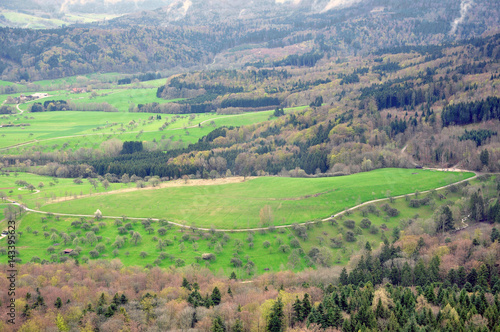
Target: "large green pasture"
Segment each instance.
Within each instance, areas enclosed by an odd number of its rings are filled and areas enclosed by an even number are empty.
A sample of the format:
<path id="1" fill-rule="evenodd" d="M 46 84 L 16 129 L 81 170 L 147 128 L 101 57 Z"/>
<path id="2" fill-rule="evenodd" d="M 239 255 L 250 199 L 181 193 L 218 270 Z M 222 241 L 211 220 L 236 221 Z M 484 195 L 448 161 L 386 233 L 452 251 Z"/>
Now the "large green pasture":
<path id="1" fill-rule="evenodd" d="M 234 229 L 264 226 L 261 221 L 261 209 L 267 205 L 271 207 L 272 219 L 270 224 L 275 225 L 293 224 L 326 217 L 363 202 L 385 197 L 389 193 L 393 195 L 399 195 L 436 188 L 470 177 L 473 173 L 457 173 L 426 170 L 398 169 L 382 169 L 343 177 L 317 178 L 308 179 L 304 178 L 265 177 L 246 180 L 242 183 L 235 183 L 220 185 L 192 186 L 173 187 L 155 190 L 147 190 L 85 198 L 42 206 L 42 210 L 63 213 L 91 214 L 98 208 L 106 215 L 119 216 L 163 218 L 190 226 Z"/>
<path id="2" fill-rule="evenodd" d="M 96 96 L 91 98 L 91 93 L 86 93 L 82 94 L 77 98 L 73 98 L 72 102 L 79 103 L 101 103 L 105 102 L 116 107 L 119 111 L 126 112 L 129 108 L 130 104 L 144 104 L 156 102 L 156 103 L 161 104 L 177 101 L 182 99 L 165 100 L 156 96 L 157 88 L 136 88 L 138 89 L 130 88 L 124 88 L 120 89 L 99 90 Z"/>
<path id="3" fill-rule="evenodd" d="M 7 81 L 0 80 L 0 86 L 9 86 L 14 85 L 14 83 Z"/>
<path id="4" fill-rule="evenodd" d="M 49 90 L 45 91 L 42 89 L 41 93 L 48 93 L 50 97 L 38 100 L 34 100 L 20 105 L 20 108 L 24 110 L 28 110 L 30 104 L 37 102 L 43 102 L 46 100 L 63 100 L 75 103 L 107 103 L 113 106 L 120 112 L 127 112 L 130 105 L 144 104 L 156 102 L 156 103 L 161 104 L 180 100 L 182 99 L 165 100 L 156 96 L 157 88 L 134 88 L 123 86 L 120 88 L 93 90 L 91 92 L 79 93 L 73 93 L 68 90 Z M 39 84 L 56 84 L 52 81 L 40 81 Z M 65 78 L 69 83 L 77 79 L 75 77 Z M 2 95 L 0 98 L 6 99 L 8 95 Z M 19 96 L 19 94 L 11 94 L 12 97 Z M 57 84 L 63 84 L 62 82 Z"/>
<path id="5" fill-rule="evenodd" d="M 446 195 L 446 199 L 439 199 L 437 194 L 429 193 L 434 204 L 415 208 L 409 207 L 409 202 L 404 198 L 397 199 L 392 202 L 384 201 L 373 204 L 375 211 L 368 213 L 359 208 L 346 215 L 336 218 L 335 222 L 322 222 L 306 225 L 305 236 L 301 236 L 291 228 L 251 232 L 211 232 L 173 227 L 154 221 L 149 226 L 145 226 L 139 221 L 120 218 L 119 221 L 108 219 L 94 221 L 88 217 L 84 222 L 89 224 L 90 229 L 72 223 L 83 219 L 74 217 L 57 217 L 30 213 L 24 216 L 18 225 L 18 229 L 21 233 L 17 243 L 20 259 L 25 263 L 35 260 L 59 261 L 62 257 L 67 257 L 60 252 L 66 248 L 81 248 L 81 253 L 76 257 L 81 263 L 89 259 L 119 259 L 126 265 L 152 266 L 157 265 L 164 268 L 174 266 L 178 259 L 181 266 L 194 264 L 205 265 L 213 271 L 222 275 L 228 275 L 234 270 L 239 278 L 245 278 L 249 276 L 245 266 L 249 260 L 255 264 L 253 273 L 258 274 L 288 269 L 297 271 L 309 267 L 318 267 L 321 263 L 311 261 L 307 254 L 315 247 L 321 249 L 326 262 L 331 265 L 346 265 L 352 255 L 360 252 L 369 243 L 373 249 L 378 248 L 385 238 L 392 240 L 394 227 L 403 228 L 413 220 L 427 220 L 443 204 L 451 205 L 462 196 L 461 191 L 455 193 L 440 191 Z M 341 247 L 332 246 L 331 238 L 344 239 L 348 230 L 344 223 L 347 219 L 355 221 L 356 227 L 352 231 L 356 234 L 353 242 L 343 240 Z M 98 242 L 93 243 L 83 240 L 92 227 L 98 227 L 95 234 L 99 237 Z M 381 207 L 386 204 L 400 211 L 397 217 L 389 217 Z M 105 246 L 97 258 L 91 258 L 89 252 L 97 247 L 97 243 Z M 215 253 L 216 261 L 206 262 L 199 258 L 204 253 Z M 293 240 L 298 240 L 298 259 L 292 259 Z M 119 235 L 127 239 L 122 248 L 117 248 L 114 243 Z M 365 218 L 369 219 L 373 228 L 360 228 L 360 221 Z M 230 263 L 235 254 L 242 262 L 242 267 L 235 267 Z M 136 244 L 130 234 L 131 231 L 140 233 L 142 240 Z M 169 245 L 160 250 L 157 246 L 159 239 L 169 241 Z M 495 188 L 494 180 L 487 184 L 488 187 Z M 126 232 L 120 234 L 119 227 L 126 227 Z M 51 254 L 46 250 L 52 246 L 55 251 Z M 140 252 L 147 252 L 145 259 L 141 257 Z M 65 243 L 63 233 L 70 235 Z M 157 231 L 162 228 L 166 229 L 163 235 Z M 56 239 L 49 239 L 53 233 L 57 234 Z M 165 257 L 157 261 L 163 251 Z M 269 247 L 265 247 L 265 241 L 269 242 Z"/>
<path id="6" fill-rule="evenodd" d="M 41 29 L 58 27 L 69 24 L 76 23 L 89 23 L 101 20 L 111 19 L 119 16 L 120 15 L 104 14 L 67 14 L 59 18 L 45 18 L 34 15 L 3 9 L 5 10 L 0 10 L 5 19 L 13 23 L 24 25 L 23 28 Z"/>
<path id="7" fill-rule="evenodd" d="M 180 141 L 183 145 L 196 142 L 200 138 L 206 135 L 216 127 L 225 126 L 242 126 L 266 121 L 272 115 L 272 111 L 264 111 L 231 115 L 219 115 L 212 113 L 208 113 L 192 115 L 170 115 L 162 114 L 160 120 L 156 120 L 156 114 L 143 113 L 101 112 L 55 112 L 29 113 L 0 117 L 0 124 L 30 124 L 17 127 L 6 127 L 0 128 L 0 149 L 18 145 L 22 146 L 8 149 L 9 154 L 62 151 L 71 149 L 75 150 L 81 148 L 98 148 L 101 143 L 112 138 L 117 138 L 123 141 L 138 140 L 144 141 L 163 140 Z M 168 125 L 163 131 L 158 129 L 168 120 Z M 133 127 L 126 127 L 132 121 L 136 122 Z M 155 120 L 148 120 L 151 116 Z M 286 112 L 295 110 L 291 109 Z"/>

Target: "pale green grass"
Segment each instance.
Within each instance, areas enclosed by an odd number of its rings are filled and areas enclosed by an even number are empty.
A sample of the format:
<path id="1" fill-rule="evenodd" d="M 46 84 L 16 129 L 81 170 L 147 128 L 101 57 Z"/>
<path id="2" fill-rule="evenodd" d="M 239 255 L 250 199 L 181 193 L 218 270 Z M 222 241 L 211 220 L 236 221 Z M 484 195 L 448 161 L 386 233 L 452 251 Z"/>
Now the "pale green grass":
<path id="1" fill-rule="evenodd" d="M 272 115 L 273 111 L 256 112 L 233 115 L 219 115 L 212 113 L 189 115 L 175 115 L 161 114 L 161 120 L 156 120 L 156 115 L 147 113 L 103 112 L 69 112 L 62 112 L 26 113 L 22 115 L 15 115 L 0 117 L 0 124 L 12 123 L 17 124 L 28 124 L 30 126 L 1 128 L 0 148 L 31 142 L 27 145 L 9 149 L 8 154 L 16 154 L 39 151 L 46 152 L 82 148 L 98 148 L 101 143 L 112 138 L 117 138 L 123 141 L 138 140 L 149 141 L 167 139 L 180 142 L 182 146 L 195 142 L 217 127 L 224 126 L 242 126 L 267 121 Z M 138 124 L 132 130 L 120 131 L 122 125 L 126 127 L 130 121 L 134 121 Z M 164 131 L 158 130 L 167 119 L 170 123 Z M 302 107 L 287 109 L 286 112 L 296 111 Z M 105 126 L 114 123 L 115 125 L 105 128 Z M 172 118 L 177 119 L 173 124 Z M 154 120 L 147 120 L 153 116 Z M 67 137 L 77 135 L 77 137 Z"/>
<path id="2" fill-rule="evenodd" d="M 105 215 L 120 216 L 164 218 L 191 226 L 225 228 L 250 228 L 262 226 L 260 212 L 265 205 L 271 206 L 273 216 L 271 224 L 280 225 L 305 222 L 319 218 L 324 218 L 366 201 L 386 197 L 388 191 L 393 195 L 399 195 L 436 188 L 451 183 L 470 177 L 473 173 L 458 173 L 405 169 L 382 169 L 343 177 L 303 179 L 298 178 L 265 177 L 252 179 L 245 182 L 220 185 L 174 187 L 156 190 L 148 190 L 86 198 L 43 206 L 42 210 L 65 213 L 92 214 L 98 207 Z"/>
<path id="3" fill-rule="evenodd" d="M 130 105 L 146 104 L 155 102 L 161 104 L 177 101 L 182 99 L 167 100 L 156 97 L 157 88 L 131 89 L 124 89 L 101 90 L 97 91 L 99 95 L 94 98 L 91 98 L 91 94 L 81 94 L 78 98 L 71 100 L 76 103 L 99 103 L 106 102 L 112 105 L 122 112 L 128 111 Z"/>
<path id="4" fill-rule="evenodd" d="M 0 86 L 7 86 L 16 85 L 13 83 L 8 81 L 4 81 L 0 80 Z"/>
<path id="5" fill-rule="evenodd" d="M 24 28 L 37 28 L 41 29 L 46 28 L 52 28 L 75 23 L 88 23 L 111 19 L 121 15 L 101 14 L 67 14 L 60 18 L 45 18 L 33 15 L 7 10 L 1 10 L 1 14 L 9 21 L 21 25 L 25 25 Z"/>
<path id="6" fill-rule="evenodd" d="M 97 189 L 92 186 L 85 178 L 82 184 L 75 184 L 71 178 L 55 178 L 28 173 L 19 172 L 17 173 L 8 173 L 10 176 L 0 176 L 0 191 L 3 192 L 12 199 L 19 201 L 31 208 L 35 209 L 44 204 L 49 200 L 58 197 L 73 197 L 82 195 L 86 195 L 132 187 L 134 183 L 125 184 L 119 183 L 111 183 L 107 190 L 103 188 L 99 181 Z M 35 186 L 39 192 L 34 192 L 21 188 L 15 182 L 19 180 L 23 180 Z M 38 186 L 42 183 L 43 187 Z"/>
<path id="7" fill-rule="evenodd" d="M 47 19 L 31 15 L 7 10 L 4 10 L 0 13 L 9 21 L 18 24 L 24 24 L 26 28 L 38 28 L 55 27 L 60 26 L 66 23 L 64 21 L 56 19 Z"/>

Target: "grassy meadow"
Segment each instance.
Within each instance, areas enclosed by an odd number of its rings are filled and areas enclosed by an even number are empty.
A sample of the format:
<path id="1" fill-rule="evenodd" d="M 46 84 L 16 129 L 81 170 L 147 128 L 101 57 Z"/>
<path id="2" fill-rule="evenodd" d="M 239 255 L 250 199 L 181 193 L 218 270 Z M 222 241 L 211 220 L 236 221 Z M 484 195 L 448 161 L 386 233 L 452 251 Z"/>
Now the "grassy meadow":
<path id="1" fill-rule="evenodd" d="M 161 79 L 125 85 L 115 85 L 109 89 L 95 89 L 91 92 L 75 94 L 65 88 L 73 84 L 82 85 L 85 80 L 105 82 L 112 81 L 121 76 L 115 72 L 108 74 L 93 74 L 33 82 L 32 85 L 41 87 L 39 92 L 49 93 L 49 97 L 17 105 L 24 113 L 0 116 L 0 149 L 14 155 L 41 152 L 59 152 L 83 148 L 98 149 L 101 143 L 112 138 L 117 138 L 123 141 L 137 140 L 146 141 L 154 141 L 167 140 L 164 149 L 180 147 L 197 141 L 215 128 L 221 126 L 242 126 L 262 122 L 269 119 L 273 111 L 255 112 L 232 115 L 219 115 L 212 113 L 185 115 L 175 115 L 161 114 L 161 120 L 156 119 L 156 114 L 142 113 L 129 113 L 129 108 L 139 104 L 176 102 L 180 99 L 167 100 L 156 97 L 157 86 L 165 84 L 165 79 Z M 30 105 L 36 102 L 43 102 L 47 100 L 66 100 L 77 104 L 96 103 L 107 103 L 116 108 L 119 112 L 79 112 L 75 111 L 32 113 L 28 112 Z M 6 101 L 8 97 L 18 97 L 20 93 L 0 95 L 0 103 Z M 285 112 L 291 112 L 305 108 L 305 107 L 286 108 Z M 158 129 L 168 120 L 168 127 L 163 130 Z M 0 86 L 13 84 L 9 82 L 2 81 Z M 16 104 L 10 106 L 16 109 Z M 151 116 L 155 120 L 148 120 Z"/>
<path id="2" fill-rule="evenodd" d="M 175 115 L 161 114 L 161 120 L 156 119 L 156 114 L 144 113 L 104 112 L 57 112 L 27 113 L 20 115 L 0 116 L 0 124 L 11 123 L 18 126 L 1 128 L 0 149 L 19 145 L 23 146 L 8 148 L 8 154 L 18 154 L 28 152 L 51 152 L 61 150 L 84 148 L 98 148 L 101 143 L 112 138 L 117 138 L 123 141 L 137 140 L 148 141 L 167 139 L 181 142 L 183 145 L 196 142 L 218 126 L 240 126 L 267 121 L 274 111 L 264 111 L 231 115 L 219 115 L 212 113 L 189 115 Z M 158 129 L 168 120 L 169 124 L 164 130 Z M 292 112 L 297 108 L 286 110 Z M 133 125 L 128 127 L 132 121 Z"/>
<path id="3" fill-rule="evenodd" d="M 213 232 L 177 227 L 164 222 L 153 221 L 149 224 L 142 221 L 121 218 L 96 220 L 92 218 L 60 217 L 29 213 L 22 218 L 17 228 L 21 235 L 17 244 L 22 262 L 57 261 L 76 258 L 81 262 L 96 259 L 118 259 L 125 265 L 153 266 L 157 265 L 161 267 L 196 265 L 206 266 L 217 274 L 227 276 L 234 270 L 239 278 L 247 278 L 254 274 L 290 269 L 295 271 L 322 266 L 319 261 L 312 261 L 308 255 L 313 248 L 318 248 L 329 265 L 346 265 L 352 256 L 357 254 L 366 247 L 367 241 L 374 250 L 386 239 L 392 240 L 395 227 L 403 228 L 412 221 L 429 219 L 442 204 L 452 205 L 463 196 L 460 191 L 454 193 L 443 190 L 439 192 L 446 195 L 446 199 L 437 199 L 437 193 L 424 194 L 432 197 L 433 204 L 410 209 L 408 200 L 403 198 L 375 203 L 370 213 L 361 208 L 336 218 L 334 222 L 321 222 L 304 226 L 302 233 L 292 228 L 282 228 L 251 232 Z M 355 237 L 351 242 L 345 240 L 345 235 L 348 230 L 345 220 L 353 220 Z M 389 217 L 381 207 L 386 204 L 399 210 L 400 214 L 395 217 Z M 70 258 L 61 252 L 66 248 L 78 249 L 79 255 Z M 200 257 L 204 253 L 211 253 L 215 255 L 215 260 L 205 261 Z M 361 219 L 370 219 L 371 228 L 361 228 Z M 333 246 L 332 238 L 344 239 L 341 247 Z M 241 266 L 236 266 L 230 261 L 234 258 L 241 260 Z M 140 239 L 135 243 L 134 232 L 140 233 Z M 158 248 L 159 239 L 167 245 Z M 494 188 L 495 183 L 492 181 L 485 186 Z"/>
<path id="4" fill-rule="evenodd" d="M 219 185 L 186 186 L 147 190 L 139 190 L 131 192 L 106 195 L 97 197 L 87 197 L 58 203 L 43 205 L 42 210 L 51 212 L 85 214 L 92 214 L 96 209 L 100 209 L 104 215 L 149 218 L 162 218 L 189 226 L 224 228 L 228 229 L 251 228 L 272 225 L 286 225 L 324 218 L 366 201 L 385 197 L 389 194 L 394 196 L 437 188 L 472 176 L 472 173 L 458 173 L 408 169 L 381 169 L 342 177 L 314 178 L 310 179 L 304 178 L 267 177 L 250 179 L 242 183 L 232 183 Z M 261 219 L 261 210 L 269 205 L 271 212 Z"/>

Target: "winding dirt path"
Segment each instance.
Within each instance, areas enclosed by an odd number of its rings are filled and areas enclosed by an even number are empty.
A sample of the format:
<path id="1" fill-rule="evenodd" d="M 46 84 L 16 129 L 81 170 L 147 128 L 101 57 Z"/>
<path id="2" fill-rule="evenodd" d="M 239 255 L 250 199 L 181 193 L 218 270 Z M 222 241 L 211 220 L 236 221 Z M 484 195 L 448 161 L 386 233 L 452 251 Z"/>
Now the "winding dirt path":
<path id="1" fill-rule="evenodd" d="M 253 231 L 268 230 L 269 227 L 248 228 L 240 229 L 222 229 L 206 228 L 193 226 L 189 226 L 171 221 L 167 221 L 169 224 L 188 229 L 194 228 L 199 230 L 208 231 L 213 230 L 223 232 L 244 232 Z M 95 217 L 94 215 L 82 214 L 69 214 L 50 212 L 43 211 L 27 208 L 29 207 L 10 199 L 6 199 L 13 204 L 19 206 L 28 212 L 43 214 L 49 214 L 57 216 L 74 217 L 84 217 L 91 218 Z M 335 214 L 329 217 L 320 220 L 321 222 L 328 221 L 346 213 L 347 211 L 351 211 L 370 204 L 388 200 L 391 198 L 383 198 L 365 202 Z M 455 169 L 454 171 L 467 172 L 472 172 L 475 174 L 473 177 L 466 179 L 437 188 L 419 192 L 419 194 L 422 194 L 430 192 L 434 190 L 439 190 L 477 178 L 481 174 L 479 173 L 467 170 L 459 170 Z M 320 221 L 309 221 L 292 225 L 285 225 L 273 226 L 276 228 L 288 228 L 297 225 L 303 225 L 314 224 Z M 128 220 L 144 220 L 149 219 L 153 221 L 159 221 L 159 218 L 137 217 L 127 217 Z M 412 196 L 416 193 L 411 193 L 392 197 L 393 199 L 402 198 L 406 196 Z M 123 216 L 102 216 L 102 218 L 109 219 L 121 219 Z M 441 169 L 425 168 L 427 169 L 443 171 L 451 171 L 451 169 Z"/>

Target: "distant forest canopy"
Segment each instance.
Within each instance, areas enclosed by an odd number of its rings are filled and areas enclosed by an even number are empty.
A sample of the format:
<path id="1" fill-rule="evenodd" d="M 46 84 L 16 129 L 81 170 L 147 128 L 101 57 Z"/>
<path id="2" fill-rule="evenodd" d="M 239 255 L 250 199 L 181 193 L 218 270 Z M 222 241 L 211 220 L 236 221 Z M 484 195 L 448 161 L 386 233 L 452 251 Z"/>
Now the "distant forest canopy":
<path id="1" fill-rule="evenodd" d="M 467 14 L 469 19 L 460 23 L 452 35 L 447 34 L 460 12 L 460 4 L 452 0 L 441 1 L 431 6 L 408 0 L 395 2 L 391 1 L 374 0 L 320 13 L 311 12 L 311 9 L 299 8 L 288 10 L 281 6 L 263 4 L 262 12 L 267 14 L 257 21 L 251 18 L 221 15 L 216 18 L 209 15 L 203 3 L 194 4 L 185 17 L 176 18 L 162 9 L 134 15 L 127 15 L 104 23 L 83 25 L 46 30 L 0 28 L 0 72 L 2 79 L 13 81 L 31 81 L 100 72 L 118 72 L 130 74 L 176 68 L 188 68 L 211 63 L 215 55 L 242 45 L 259 44 L 268 49 L 307 44 L 307 51 L 274 58 L 269 62 L 245 61 L 254 67 L 269 66 L 300 66 L 313 67 L 318 61 L 344 55 L 369 54 L 382 50 L 399 52 L 422 51 L 433 54 L 437 45 L 479 36 L 487 32 L 495 31 L 490 19 L 499 16 L 495 0 L 476 1 Z M 374 70 L 388 72 L 400 69 L 397 62 L 379 64 Z M 172 18 L 172 22 L 166 28 L 163 23 Z M 494 52 L 492 48 L 485 47 L 486 52 Z M 385 7 L 384 11 L 376 11 L 381 6 Z"/>

